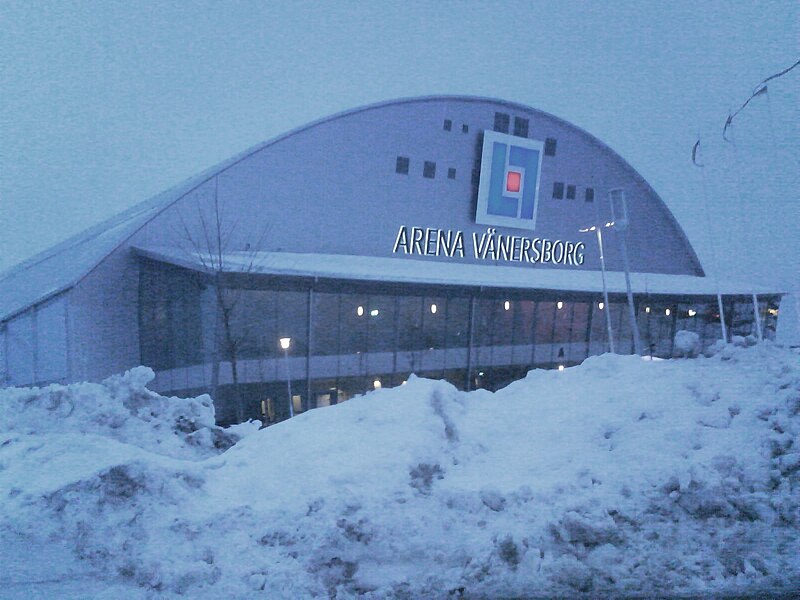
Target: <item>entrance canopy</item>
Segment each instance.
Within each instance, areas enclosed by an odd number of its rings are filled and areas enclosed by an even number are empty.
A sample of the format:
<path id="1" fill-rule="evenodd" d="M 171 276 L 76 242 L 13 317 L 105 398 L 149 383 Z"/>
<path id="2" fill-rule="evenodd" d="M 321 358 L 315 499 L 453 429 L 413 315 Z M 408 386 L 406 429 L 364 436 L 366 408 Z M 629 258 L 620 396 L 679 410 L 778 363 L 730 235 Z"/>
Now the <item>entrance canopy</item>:
<path id="1" fill-rule="evenodd" d="M 326 254 L 248 251 L 224 253 L 222 263 L 224 273 L 296 277 L 409 284 L 503 288 L 522 290 L 548 290 L 568 292 L 603 293 L 601 271 L 465 264 L 409 259 Z M 734 282 L 720 282 L 718 286 L 714 279 L 706 277 L 644 273 L 631 273 L 631 285 L 634 294 L 682 296 L 715 296 L 718 292 L 724 295 L 749 296 L 753 293 L 775 295 L 774 291 L 762 287 Z M 147 258 L 201 272 L 211 273 L 218 259 L 173 247 L 134 247 L 136 253 Z M 626 293 L 624 272 L 606 272 L 608 292 L 614 294 Z"/>

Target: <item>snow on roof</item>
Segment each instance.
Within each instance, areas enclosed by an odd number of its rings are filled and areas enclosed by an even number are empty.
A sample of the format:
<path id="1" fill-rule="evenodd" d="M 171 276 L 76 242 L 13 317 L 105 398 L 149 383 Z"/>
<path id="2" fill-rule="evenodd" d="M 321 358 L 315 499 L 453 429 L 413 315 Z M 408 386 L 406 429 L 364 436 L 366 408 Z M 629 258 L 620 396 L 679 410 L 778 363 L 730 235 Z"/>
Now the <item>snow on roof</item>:
<path id="1" fill-rule="evenodd" d="M 271 252 L 231 252 L 224 255 L 223 263 L 225 272 L 311 277 L 365 281 L 443 285 L 460 285 L 520 289 L 540 289 L 574 292 L 602 293 L 602 279 L 599 271 L 450 263 L 441 261 L 326 254 Z M 672 275 L 645 273 L 631 273 L 631 283 L 634 294 L 688 295 L 693 296 L 716 295 L 718 288 L 715 279 L 685 275 Z M 195 270 L 208 272 L 209 260 L 179 248 L 161 247 L 135 247 L 136 252 L 145 257 Z M 781 292 L 746 283 L 720 282 L 720 293 L 727 295 L 774 294 Z M 626 287 L 623 272 L 607 272 L 608 293 L 626 293 Z"/>

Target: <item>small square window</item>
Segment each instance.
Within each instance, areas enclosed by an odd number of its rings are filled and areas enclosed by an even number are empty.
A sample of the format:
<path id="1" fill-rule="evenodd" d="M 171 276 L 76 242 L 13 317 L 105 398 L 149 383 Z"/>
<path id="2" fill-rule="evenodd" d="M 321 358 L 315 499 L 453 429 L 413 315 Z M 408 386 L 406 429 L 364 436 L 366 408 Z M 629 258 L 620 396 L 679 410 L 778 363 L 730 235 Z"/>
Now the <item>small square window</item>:
<path id="1" fill-rule="evenodd" d="M 518 193 L 520 191 L 521 179 L 521 173 L 517 171 L 513 171 L 509 170 L 507 174 L 506 183 L 506 192 Z"/>
<path id="2" fill-rule="evenodd" d="M 498 132 L 504 133 L 508 133 L 509 129 L 510 118 L 509 114 L 497 112 L 495 114 L 494 126 L 494 130 Z"/>
<path id="3" fill-rule="evenodd" d="M 480 181 L 481 160 L 475 160 L 473 164 L 472 177 L 472 181 L 473 185 L 478 186 Z M 481 135 L 482 138 L 482 134 Z"/>
<path id="4" fill-rule="evenodd" d="M 445 119 L 443 123 L 443 129 L 446 131 L 451 131 L 452 127 L 452 121 L 449 119 Z"/>
<path id="5" fill-rule="evenodd" d="M 436 162 L 426 161 L 425 160 L 423 170 L 423 177 L 428 178 L 435 178 L 436 166 Z"/>
<path id="6" fill-rule="evenodd" d="M 449 168 L 448 171 L 448 178 L 451 179 L 455 179 L 456 177 L 456 169 L 454 168 Z"/>
<path id="7" fill-rule="evenodd" d="M 530 120 L 518 117 L 514 117 L 514 135 L 527 138 L 528 137 L 529 121 Z"/>
<path id="8" fill-rule="evenodd" d="M 570 200 L 574 200 L 576 196 L 576 186 L 574 185 L 567 185 L 566 192 L 566 199 Z"/>
<path id="9" fill-rule="evenodd" d="M 564 183 L 560 182 L 554 182 L 553 189 L 553 198 L 558 199 L 563 199 L 564 193 Z"/>
<path id="10" fill-rule="evenodd" d="M 585 193 L 585 202 L 593 202 L 594 200 L 594 189 L 592 188 L 586 188 Z"/>
<path id="11" fill-rule="evenodd" d="M 409 174 L 409 157 L 397 156 L 396 163 L 396 173 L 401 174 Z"/>
<path id="12" fill-rule="evenodd" d="M 556 150 L 557 140 L 554 138 L 546 138 L 544 152 L 546 156 L 556 156 Z"/>
<path id="13" fill-rule="evenodd" d="M 462 124 L 462 133 L 466 133 L 465 134 L 469 132 L 469 128 L 468 124 Z"/>

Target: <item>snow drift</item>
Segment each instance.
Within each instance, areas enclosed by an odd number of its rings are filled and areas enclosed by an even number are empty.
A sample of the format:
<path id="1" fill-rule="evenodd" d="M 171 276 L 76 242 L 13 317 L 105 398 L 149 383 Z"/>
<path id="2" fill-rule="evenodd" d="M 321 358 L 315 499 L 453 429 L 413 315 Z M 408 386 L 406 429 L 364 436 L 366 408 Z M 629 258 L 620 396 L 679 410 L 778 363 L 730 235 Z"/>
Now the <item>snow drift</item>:
<path id="1" fill-rule="evenodd" d="M 0 391 L 0 531 L 5 557 L 19 550 L 62 548 L 64 565 L 46 584 L 67 598 L 77 577 L 87 581 L 73 597 L 100 596 L 114 585 L 129 597 L 340 598 L 489 598 L 504 597 L 787 593 L 800 587 L 800 359 L 789 351 L 766 343 L 750 348 L 728 346 L 714 358 L 647 362 L 636 357 L 605 355 L 564 371 L 538 371 L 498 392 L 459 392 L 447 383 L 411 378 L 406 386 L 381 390 L 256 432 L 252 424 L 224 430 L 215 427 L 210 399 L 165 399 L 145 389 L 153 373 L 141 368 L 104 383 Z M 42 584 L 22 568 L 0 576 L 1 597 L 32 597 Z"/>

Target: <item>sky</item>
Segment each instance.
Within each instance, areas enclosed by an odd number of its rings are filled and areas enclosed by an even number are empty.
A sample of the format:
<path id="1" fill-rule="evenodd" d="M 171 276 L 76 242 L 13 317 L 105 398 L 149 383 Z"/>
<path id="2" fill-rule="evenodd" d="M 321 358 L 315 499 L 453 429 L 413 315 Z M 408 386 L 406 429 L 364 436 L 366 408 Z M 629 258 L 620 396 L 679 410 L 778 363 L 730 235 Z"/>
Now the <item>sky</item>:
<path id="1" fill-rule="evenodd" d="M 12 2 L 0 2 L 0 271 L 251 146 L 313 120 L 357 106 L 394 98 L 436 94 L 464 94 L 502 98 L 544 110 L 582 127 L 612 147 L 646 178 L 676 215 L 709 274 L 737 278 L 775 289 L 800 291 L 800 172 L 797 156 L 800 67 L 769 83 L 768 94 L 757 97 L 734 120 L 730 144 L 720 137 L 727 116 L 749 97 L 757 83 L 800 59 L 800 6 L 795 2 L 388 2 Z M 691 165 L 691 149 L 700 135 L 702 169 Z"/>

